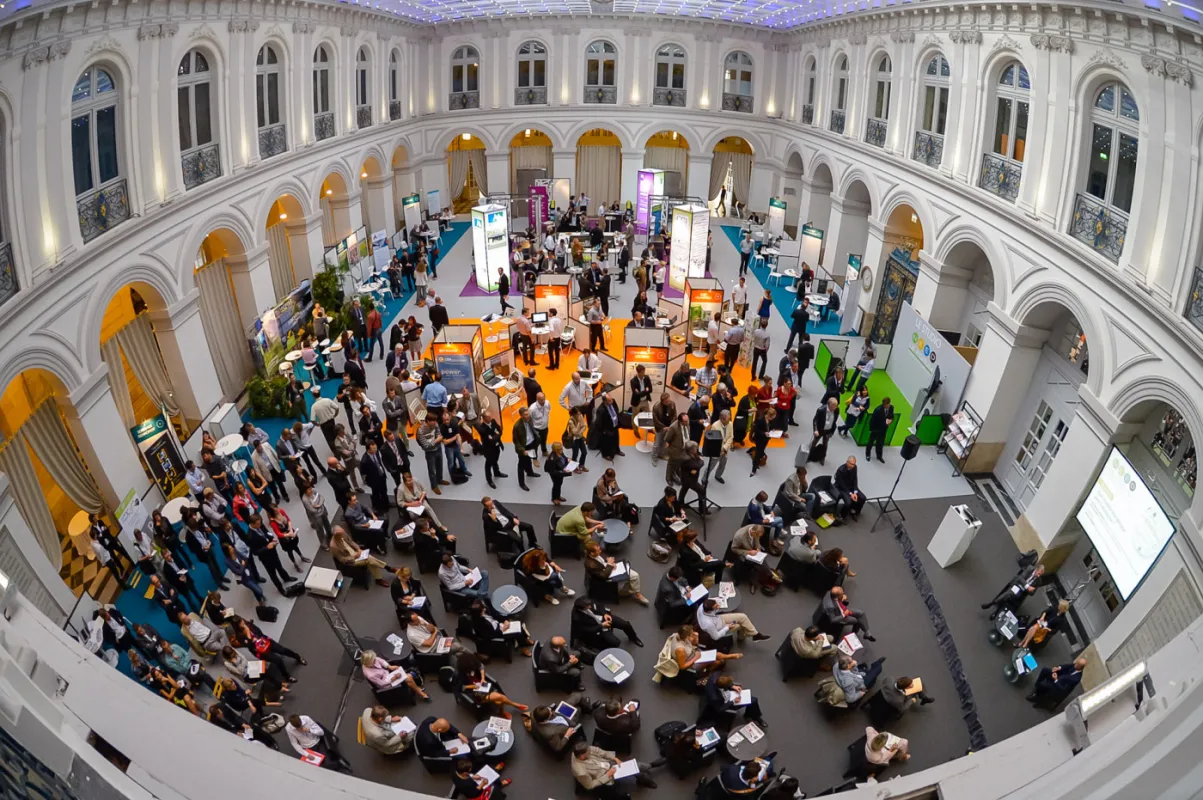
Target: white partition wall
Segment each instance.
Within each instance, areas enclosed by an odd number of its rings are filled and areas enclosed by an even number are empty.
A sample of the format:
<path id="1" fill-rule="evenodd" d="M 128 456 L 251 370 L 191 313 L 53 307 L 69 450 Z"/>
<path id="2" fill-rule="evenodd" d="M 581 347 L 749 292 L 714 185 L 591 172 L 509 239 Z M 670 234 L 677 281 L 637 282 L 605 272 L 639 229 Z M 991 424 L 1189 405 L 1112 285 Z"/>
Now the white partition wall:
<path id="1" fill-rule="evenodd" d="M 669 267 L 669 286 L 680 291 L 684 291 L 686 279 L 690 277 L 704 277 L 706 269 L 707 238 L 709 227 L 709 212 L 706 206 L 699 204 L 683 204 L 673 208 L 672 225 L 672 248 Z"/>
<path id="2" fill-rule="evenodd" d="M 504 206 L 496 204 L 474 207 L 472 211 L 472 225 L 474 272 L 477 284 L 481 288 L 487 291 L 497 291 L 500 274 L 499 270 L 508 269 L 509 262 L 507 213 Z"/>

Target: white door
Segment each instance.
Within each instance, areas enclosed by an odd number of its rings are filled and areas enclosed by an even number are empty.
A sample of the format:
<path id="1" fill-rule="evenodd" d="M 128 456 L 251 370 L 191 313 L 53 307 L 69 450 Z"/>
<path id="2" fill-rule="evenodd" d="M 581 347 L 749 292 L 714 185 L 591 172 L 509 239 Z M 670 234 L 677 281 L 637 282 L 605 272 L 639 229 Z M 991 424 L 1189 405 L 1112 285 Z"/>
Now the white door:
<path id="1" fill-rule="evenodd" d="M 1078 383 L 1072 369 L 1066 371 L 1047 350 L 1037 367 L 1033 382 L 1017 416 L 1006 446 L 995 470 L 996 475 L 1022 512 L 1040 488 L 1059 452 L 1066 437 L 1078 403 Z"/>
<path id="2" fill-rule="evenodd" d="M 1010 468 L 1015 474 L 1010 482 L 1009 490 L 1021 508 L 1025 508 L 1040 487 L 1058 453 L 1068 431 L 1069 420 L 1061 419 L 1045 400 L 1041 398 Z"/>

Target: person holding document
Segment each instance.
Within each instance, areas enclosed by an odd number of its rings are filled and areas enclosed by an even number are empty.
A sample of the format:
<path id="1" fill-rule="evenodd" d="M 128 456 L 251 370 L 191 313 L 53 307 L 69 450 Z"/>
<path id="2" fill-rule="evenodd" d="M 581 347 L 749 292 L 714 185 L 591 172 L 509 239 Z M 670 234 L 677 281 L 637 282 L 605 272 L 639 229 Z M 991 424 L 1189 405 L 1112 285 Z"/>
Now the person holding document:
<path id="1" fill-rule="evenodd" d="M 655 789 L 658 784 L 646 773 L 654 766 L 631 759 L 624 761 L 619 759 L 613 751 L 604 750 L 579 740 L 573 746 L 573 755 L 571 769 L 573 776 L 581 787 L 599 797 L 607 800 L 629 796 L 629 788 L 618 783 L 632 778 L 637 785 Z"/>
<path id="2" fill-rule="evenodd" d="M 325 768 L 350 774 L 352 770 L 349 764 L 341 754 L 337 745 L 337 738 L 308 716 L 293 713 L 289 718 L 285 731 L 294 749 L 309 763 L 316 763 Z"/>
<path id="3" fill-rule="evenodd" d="M 540 582 L 546 592 L 543 599 L 553 605 L 558 605 L 560 601 L 555 597 L 554 593 L 559 591 L 570 597 L 576 594 L 575 590 L 565 586 L 563 576 L 564 570 L 557 564 L 549 559 L 547 552 L 541 548 L 536 547 L 525 554 L 522 558 L 520 567 L 530 578 Z"/>
<path id="4" fill-rule="evenodd" d="M 567 500 L 561 495 L 564 478 L 568 475 L 577 473 L 581 470 L 578 464 L 574 469 L 569 469 L 574 463 L 564 454 L 562 443 L 556 442 L 551 444 L 551 452 L 544 463 L 544 471 L 551 479 L 551 496 L 553 505 L 558 506 Z M 574 416 L 581 416 L 578 408 L 573 410 Z"/>
<path id="5" fill-rule="evenodd" d="M 398 507 L 405 507 L 413 519 L 425 515 L 436 527 L 445 532 L 447 530 L 435 512 L 428 499 L 426 487 L 416 480 L 410 472 L 405 472 L 402 476 L 402 483 L 397 487 L 396 499 Z"/>
<path id="6" fill-rule="evenodd" d="M 584 558 L 586 571 L 596 580 L 609 580 L 619 584 L 619 595 L 630 596 L 642 605 L 649 605 L 649 601 L 641 592 L 641 582 L 639 574 L 633 570 L 627 561 L 618 562 L 614 558 L 603 555 L 601 548 L 597 541 L 589 540 L 584 547 Z"/>
<path id="7" fill-rule="evenodd" d="M 627 498 L 625 492 L 619 487 L 614 468 L 607 468 L 596 484 L 596 494 L 602 517 L 620 519 L 627 524 L 628 528 L 639 522 L 639 513 L 638 508 L 632 505 Z"/>
<path id="8" fill-rule="evenodd" d="M 457 743 L 464 753 L 470 752 L 470 740 L 445 718 L 431 716 L 424 719 L 417 727 L 414 740 L 416 751 L 420 759 L 445 757 L 452 752 L 452 743 Z M 498 769 L 504 765 L 498 764 Z"/>
<path id="9" fill-rule="evenodd" d="M 503 800 L 506 796 L 502 788 L 512 783 L 511 779 L 500 779 L 496 771 L 490 767 L 486 766 L 474 773 L 471 760 L 466 758 L 460 758 L 455 763 L 452 781 L 457 796 L 469 800 Z"/>
<path id="10" fill-rule="evenodd" d="M 741 612 L 720 613 L 719 602 L 714 598 L 706 598 L 698 610 L 696 616 L 699 630 L 707 634 L 714 643 L 733 633 L 741 640 L 747 636 L 751 636 L 753 641 L 763 641 L 769 639 L 768 635 L 760 633 L 747 615 Z"/>
<path id="11" fill-rule="evenodd" d="M 755 593 L 759 584 L 769 594 L 774 593 L 782 581 L 780 575 L 766 563 L 767 553 L 760 543 L 765 530 L 762 525 L 753 524 L 741 528 L 735 533 L 731 545 L 731 552 L 748 566 L 757 577 L 750 583 L 749 592 Z"/>
<path id="12" fill-rule="evenodd" d="M 341 526 L 335 526 L 331 537 L 330 550 L 332 556 L 338 564 L 350 567 L 366 567 L 378 585 L 383 586 L 389 586 L 388 581 L 384 578 L 383 573 L 391 569 L 388 564 L 371 555 L 370 551 L 360 547 L 352 540 Z"/>
<path id="13" fill-rule="evenodd" d="M 394 755 L 405 752 L 413 743 L 416 730 L 411 723 L 407 730 L 403 717 L 390 715 L 384 706 L 374 705 L 365 709 L 361 716 L 361 724 L 364 736 L 364 744 L 379 753 L 386 755 Z"/>
<path id="14" fill-rule="evenodd" d="M 351 535 L 354 540 L 365 547 L 374 550 L 381 555 L 386 554 L 386 536 L 382 520 L 372 511 L 359 502 L 359 498 L 357 492 L 350 492 L 347 498 L 347 506 L 344 512 L 344 521 L 350 528 Z"/>
<path id="15" fill-rule="evenodd" d="M 442 557 L 438 575 L 443 586 L 449 590 L 487 601 L 489 594 L 489 578 L 488 571 L 477 568 L 470 569 L 461 563 L 450 553 L 444 553 Z"/>
<path id="16" fill-rule="evenodd" d="M 730 565 L 721 559 L 715 558 L 707 548 L 699 541 L 696 530 L 687 527 L 680 535 L 681 541 L 678 556 L 680 566 L 694 583 L 701 583 L 709 587 L 722 576 L 724 569 Z"/>
<path id="17" fill-rule="evenodd" d="M 775 775 L 772 763 L 775 753 L 772 753 L 765 757 L 740 762 L 726 766 L 720 772 L 718 778 L 720 787 L 730 796 L 747 795 L 758 795 Z"/>
<path id="18" fill-rule="evenodd" d="M 524 546 L 533 548 L 538 546 L 534 528 L 529 522 L 521 521 L 504 505 L 488 496 L 484 496 L 481 501 L 483 506 L 482 519 L 485 533 L 504 533 L 512 539 L 518 552 L 524 548 L 523 537 L 528 543 Z"/>
<path id="19" fill-rule="evenodd" d="M 699 634 L 692 625 L 684 625 L 676 632 L 670 634 L 659 654 L 655 668 L 656 674 L 652 679 L 658 683 L 665 679 L 675 680 L 682 685 L 695 690 L 698 676 L 702 673 L 721 668 L 726 661 L 742 658 L 742 653 L 728 654 L 701 648 Z"/>
<path id="20" fill-rule="evenodd" d="M 458 656 L 456 666 L 457 678 L 456 694 L 465 695 L 474 703 L 484 705 L 489 714 L 511 720 L 512 716 L 505 708 L 512 707 L 521 712 L 529 711 L 528 705 L 515 702 L 502 692 L 500 685 L 496 680 L 487 674 L 479 656 L 470 652 L 463 652 Z"/>
<path id="21" fill-rule="evenodd" d="M 429 701 L 430 697 L 421 687 L 415 679 L 414 674 L 408 674 L 400 665 L 393 665 L 381 658 L 373 650 L 363 650 L 360 655 L 360 663 L 363 675 L 374 688 L 381 689 L 386 689 L 401 683 L 406 684 L 415 695 L 424 700 Z"/>

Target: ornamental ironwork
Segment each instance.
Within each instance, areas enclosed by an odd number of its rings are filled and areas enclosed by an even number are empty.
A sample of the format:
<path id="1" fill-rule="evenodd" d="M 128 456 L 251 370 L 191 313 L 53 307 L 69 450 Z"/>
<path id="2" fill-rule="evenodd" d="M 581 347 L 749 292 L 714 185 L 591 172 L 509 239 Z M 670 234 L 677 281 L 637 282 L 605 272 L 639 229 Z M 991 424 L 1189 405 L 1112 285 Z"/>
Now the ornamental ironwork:
<path id="1" fill-rule="evenodd" d="M 1069 232 L 1072 236 L 1112 262 L 1117 264 L 1123 250 L 1128 222 L 1127 215 L 1108 207 L 1095 197 L 1080 192 L 1076 196 Z"/>
<path id="2" fill-rule="evenodd" d="M 20 288 L 12 252 L 11 244 L 3 241 L 0 245 L 0 305 L 5 303 L 15 295 Z"/>
<path id="3" fill-rule="evenodd" d="M 682 107 L 686 106 L 686 91 L 683 89 L 655 88 L 653 91 L 653 105 L 664 106 Z"/>
<path id="4" fill-rule="evenodd" d="M 515 89 L 515 105 L 546 105 L 548 101 L 547 92 L 547 87 L 527 87 Z"/>
<path id="5" fill-rule="evenodd" d="M 880 148 L 884 148 L 886 139 L 888 126 L 884 120 L 870 118 L 867 122 L 865 140 L 869 144 L 876 146 Z"/>
<path id="6" fill-rule="evenodd" d="M 752 113 L 754 106 L 754 96 L 724 92 L 722 96 L 722 103 L 721 107 L 723 111 L 734 111 L 744 113 Z"/>
<path id="7" fill-rule="evenodd" d="M 813 105 L 807 104 L 802 106 L 802 122 L 805 124 L 813 124 L 814 118 L 814 109 Z"/>
<path id="8" fill-rule="evenodd" d="M 336 132 L 334 116 L 332 112 L 320 114 L 314 116 L 314 128 L 316 140 L 319 141 L 335 137 Z"/>
<path id="9" fill-rule="evenodd" d="M 985 153 L 983 157 L 982 167 L 979 184 L 981 188 L 1011 203 L 1016 201 L 1022 174 L 1022 165 L 1006 159 L 995 153 Z"/>
<path id="10" fill-rule="evenodd" d="M 617 104 L 617 91 L 616 87 L 585 87 L 583 99 L 586 104 Z"/>
<path id="11" fill-rule="evenodd" d="M 125 179 L 120 179 L 98 190 L 77 199 L 77 214 L 83 241 L 88 242 L 130 218 L 130 208 L 127 183 Z"/>
<path id="12" fill-rule="evenodd" d="M 402 111 L 401 102 L 395 100 L 389 102 L 389 117 L 390 121 L 400 120 L 402 116 Z"/>
<path id="13" fill-rule="evenodd" d="M 843 134 L 845 129 L 846 116 L 844 111 L 840 110 L 831 110 L 829 129 L 833 132 L 839 134 Z"/>
<path id="14" fill-rule="evenodd" d="M 944 142 L 943 137 L 927 131 L 917 131 L 915 140 L 914 159 L 930 167 L 935 168 L 939 167 L 942 161 Z"/>
<path id="15" fill-rule="evenodd" d="M 475 109 L 479 108 L 479 91 L 467 91 L 463 92 L 453 92 L 449 94 L 449 110 Z"/>
<path id="16" fill-rule="evenodd" d="M 219 147 L 216 142 L 181 155 L 181 164 L 185 189 L 191 189 L 201 185 L 221 176 L 222 172 L 219 155 Z"/>
<path id="17" fill-rule="evenodd" d="M 358 129 L 363 129 L 369 127 L 373 124 L 373 110 L 371 105 L 358 106 L 356 110 L 356 120 Z"/>
<path id="18" fill-rule="evenodd" d="M 287 144 L 286 127 L 283 123 L 259 129 L 259 149 L 260 159 L 266 159 L 286 152 L 288 148 Z"/>

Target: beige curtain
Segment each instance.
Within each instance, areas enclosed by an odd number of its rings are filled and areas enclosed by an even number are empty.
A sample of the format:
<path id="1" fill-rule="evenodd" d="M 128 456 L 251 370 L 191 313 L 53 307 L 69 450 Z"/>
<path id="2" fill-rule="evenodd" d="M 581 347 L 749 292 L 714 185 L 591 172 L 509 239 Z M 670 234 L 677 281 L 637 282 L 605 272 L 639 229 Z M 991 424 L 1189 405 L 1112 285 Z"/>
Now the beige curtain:
<path id="1" fill-rule="evenodd" d="M 732 193 L 734 197 L 744 204 L 748 204 L 750 181 L 753 158 L 751 154 L 735 153 L 729 154 L 732 167 Z"/>
<path id="2" fill-rule="evenodd" d="M 720 195 L 731 160 L 732 153 L 726 152 L 715 152 L 713 156 L 709 184 L 709 200 L 716 201 Z M 730 208 L 730 198 L 726 205 Z"/>
<path id="3" fill-rule="evenodd" d="M 480 193 L 487 195 L 488 191 L 487 164 L 484 150 L 474 150 L 468 151 L 468 156 Z"/>
<path id="4" fill-rule="evenodd" d="M 199 301 L 202 323 L 218 375 L 223 394 L 227 398 L 235 398 L 241 393 L 245 383 L 253 373 L 247 341 L 240 322 L 237 303 L 230 285 L 227 268 L 223 260 L 219 259 L 207 265 L 194 274 L 200 292 Z"/>
<path id="5" fill-rule="evenodd" d="M 524 146 L 512 148 L 510 152 L 510 189 L 512 193 L 518 190 L 517 171 L 521 169 L 544 169 L 549 178 L 552 173 L 552 148 L 548 146 Z"/>
<path id="6" fill-rule="evenodd" d="M 321 219 L 323 239 L 324 245 L 328 247 L 334 246 L 339 240 L 336 234 L 333 212 L 331 204 L 326 197 L 322 197 L 319 202 L 321 213 Z"/>
<path id="7" fill-rule="evenodd" d="M 467 181 L 469 158 L 469 151 L 456 150 L 450 152 L 448 156 L 449 162 L 449 186 L 451 200 L 458 198 L 463 191 Z M 478 183 L 480 177 L 478 174 Z"/>
<path id="8" fill-rule="evenodd" d="M 27 447 L 23 430 L 18 430 L 13 438 L 7 442 L 0 452 L 0 470 L 8 476 L 18 510 L 53 567 L 57 570 L 62 567 L 62 546 L 47 502 L 34 469 Z"/>
<path id="9" fill-rule="evenodd" d="M 174 397 L 172 384 L 164 368 L 157 340 L 148 316 L 143 313 L 116 333 L 115 337 L 120 345 L 136 377 L 155 405 L 164 409 L 169 416 L 179 416 L 180 410 Z"/>
<path id="10" fill-rule="evenodd" d="M 35 411 L 21 428 L 41 462 L 58 485 L 75 504 L 87 513 L 101 513 L 104 508 L 103 500 L 95 483 L 83 464 L 54 402 L 50 401 L 44 403 Z"/>
<path id="11" fill-rule="evenodd" d="M 268 250 L 268 258 L 275 296 L 281 298 L 287 296 L 297 284 L 294 275 L 286 226 L 282 223 L 278 223 L 267 228 Z"/>
<path id="12" fill-rule="evenodd" d="M 102 357 L 108 367 L 107 378 L 118 412 L 126 428 L 132 428 L 136 423 L 134 412 L 121 356 L 121 348 L 115 335 L 101 345 Z"/>
<path id="13" fill-rule="evenodd" d="M 620 199 L 621 171 L 621 148 L 613 146 L 582 145 L 577 147 L 576 172 L 576 186 L 578 197 L 583 194 L 589 198 L 591 206 L 590 214 L 603 202 L 608 205 Z"/>
<path id="14" fill-rule="evenodd" d="M 683 188 L 687 185 L 688 150 L 681 147 L 648 147 L 644 154 L 644 169 L 658 169 L 680 173 L 682 178 L 681 184 Z"/>

